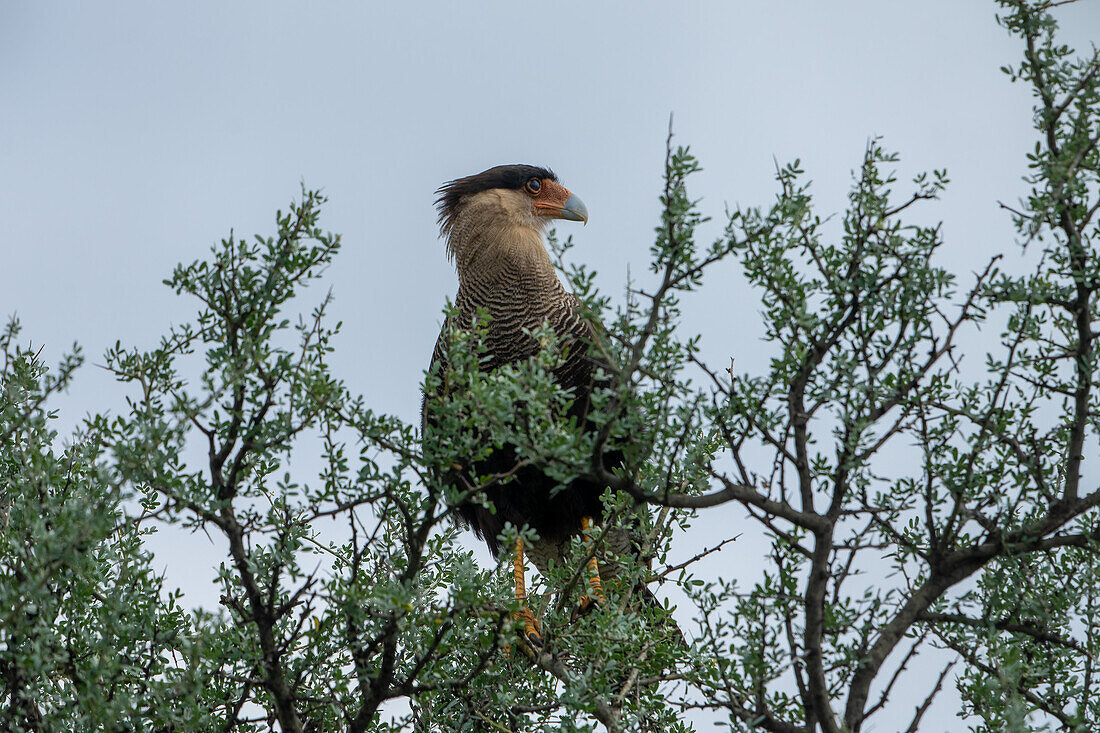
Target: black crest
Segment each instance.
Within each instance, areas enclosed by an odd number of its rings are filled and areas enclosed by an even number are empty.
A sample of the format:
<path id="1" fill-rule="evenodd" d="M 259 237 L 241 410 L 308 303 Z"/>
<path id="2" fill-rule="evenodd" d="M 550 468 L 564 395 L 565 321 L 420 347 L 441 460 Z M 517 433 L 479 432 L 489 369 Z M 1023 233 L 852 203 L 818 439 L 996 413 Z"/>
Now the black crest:
<path id="1" fill-rule="evenodd" d="M 557 176 L 549 169 L 522 164 L 496 166 L 477 174 L 453 180 L 440 187 L 436 192 L 438 196 L 435 202 L 437 209 L 442 232 L 446 233 L 450 228 L 451 218 L 459 201 L 465 196 L 488 190 L 499 188 L 506 189 L 521 189 L 530 178 L 549 179 L 557 182 Z"/>

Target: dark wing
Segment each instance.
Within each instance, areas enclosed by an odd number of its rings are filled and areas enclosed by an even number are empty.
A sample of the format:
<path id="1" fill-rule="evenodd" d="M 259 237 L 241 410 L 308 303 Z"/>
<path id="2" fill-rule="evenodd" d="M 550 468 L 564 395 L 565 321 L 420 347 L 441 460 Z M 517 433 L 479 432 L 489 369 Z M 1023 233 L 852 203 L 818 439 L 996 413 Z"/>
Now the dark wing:
<path id="1" fill-rule="evenodd" d="M 479 503 L 466 503 L 458 506 L 460 518 L 485 540 L 495 555 L 501 549 L 496 539 L 507 521 L 516 526 L 529 525 L 545 539 L 564 541 L 580 532 L 581 517 L 587 516 L 599 519 L 602 515 L 601 496 L 605 487 L 582 476 L 564 487 L 537 465 L 521 465 L 516 446 L 504 445 L 493 451 L 488 458 L 466 468 L 475 475 L 503 477 L 483 490 L 491 509 Z M 574 296 L 568 294 L 541 314 L 538 323 L 546 322 L 559 337 L 563 359 L 553 372 L 554 379 L 562 387 L 571 391 L 573 400 L 566 416 L 591 429 L 588 417 L 598 366 L 592 347 L 592 325 L 580 315 Z M 479 368 L 488 371 L 532 357 L 538 353 L 540 345 L 524 328 L 531 317 L 512 320 L 506 314 L 487 324 L 484 357 Z M 422 434 L 425 441 L 431 439 L 433 401 L 446 393 L 448 340 L 456 329 L 469 329 L 473 320 L 460 309 L 443 326 L 432 357 L 430 372 L 441 379 L 435 395 L 425 395 L 422 407 Z M 470 485 L 465 471 L 455 471 L 441 480 L 455 487 Z M 605 465 L 616 466 L 622 463 L 622 454 L 616 451 L 605 456 Z"/>

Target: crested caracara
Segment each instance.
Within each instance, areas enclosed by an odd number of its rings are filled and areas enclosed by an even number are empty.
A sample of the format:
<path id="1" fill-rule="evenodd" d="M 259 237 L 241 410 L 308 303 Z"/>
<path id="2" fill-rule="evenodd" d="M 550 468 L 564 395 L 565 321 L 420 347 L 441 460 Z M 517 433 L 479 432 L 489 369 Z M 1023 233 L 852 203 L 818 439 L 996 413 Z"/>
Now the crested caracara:
<path id="1" fill-rule="evenodd" d="M 582 316 L 579 300 L 561 285 L 545 246 L 542 232 L 553 218 L 587 222 L 588 213 L 582 201 L 559 183 L 551 170 L 527 165 L 505 165 L 447 183 L 438 190 L 439 221 L 448 252 L 457 269 L 459 284 L 452 321 L 444 325 L 428 370 L 445 382 L 448 332 L 453 328 L 470 329 L 479 311 L 488 314 L 481 370 L 491 370 L 537 356 L 541 347 L 530 331 L 546 325 L 557 334 L 562 357 L 552 370 L 553 379 L 572 396 L 565 416 L 593 429 L 588 420 L 590 397 L 597 379 L 608 379 L 594 356 L 592 325 Z M 538 624 L 525 602 L 524 552 L 543 573 L 552 559 L 560 565 L 571 538 L 581 535 L 604 517 L 601 496 L 605 486 L 583 475 L 563 486 L 537 465 L 519 464 L 515 448 L 503 445 L 475 464 L 457 469 L 446 481 L 463 490 L 471 485 L 468 476 L 498 477 L 483 488 L 485 502 L 468 501 L 457 508 L 462 521 L 486 542 L 495 556 L 502 549 L 499 537 L 507 521 L 518 528 L 528 525 L 538 534 L 538 541 L 525 543 L 520 538 L 514 548 L 516 595 L 521 602 L 527 639 L 539 643 Z M 602 599 L 599 571 L 594 558 L 588 564 L 589 592 L 580 602 L 583 609 Z M 431 440 L 433 402 L 444 397 L 442 386 L 438 395 L 425 395 L 422 411 L 422 428 L 425 440 Z M 605 541 L 611 554 L 623 554 L 630 544 L 629 532 L 608 532 Z M 611 449 L 604 457 L 604 465 L 611 467 L 622 464 L 622 454 Z"/>

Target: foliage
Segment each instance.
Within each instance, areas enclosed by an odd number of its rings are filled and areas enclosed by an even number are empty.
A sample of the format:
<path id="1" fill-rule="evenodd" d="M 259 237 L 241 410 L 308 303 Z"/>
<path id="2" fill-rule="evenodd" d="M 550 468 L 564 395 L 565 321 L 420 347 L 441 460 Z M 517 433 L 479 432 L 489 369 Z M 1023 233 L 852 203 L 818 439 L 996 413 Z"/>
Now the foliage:
<path id="1" fill-rule="evenodd" d="M 5 489 L 0 505 L 0 678 L 3 682 L 5 708 L 2 715 L 5 730 L 79 730 L 152 727 L 201 728 L 216 724 L 200 707 L 186 703 L 198 696 L 202 681 L 198 672 L 204 649 L 190 613 L 179 606 L 177 594 L 167 592 L 149 566 L 149 555 L 142 547 L 142 529 L 122 509 L 122 494 L 103 466 L 103 436 L 93 430 L 78 436 L 64 449 L 57 452 L 44 405 L 50 396 L 65 388 L 82 360 L 78 351 L 61 363 L 56 376 L 50 376 L 34 351 L 16 346 L 19 324 L 12 319 L 0 339 L 3 361 L 0 398 L 0 481 Z"/>
<path id="2" fill-rule="evenodd" d="M 851 732 L 878 726 L 890 715 L 915 732 L 938 693 L 954 682 L 973 731 L 1100 728 L 1094 668 L 1100 610 L 1097 563 L 1099 488 L 1084 480 L 1100 436 L 1097 372 L 1100 56 L 1080 59 L 1056 40 L 1051 1 L 1001 0 L 1001 24 L 1024 42 L 1024 60 L 1004 71 L 1034 91 L 1038 140 L 1028 158 L 1030 195 L 1010 210 L 1024 246 L 1042 254 L 1036 270 L 1019 275 L 996 260 L 964 283 L 936 263 L 942 230 L 910 219 L 949 184 L 945 170 L 921 174 L 899 195 L 895 155 L 872 139 L 855 175 L 846 210 L 836 220 L 817 214 L 799 161 L 777 168 L 775 203 L 727 212 L 722 236 L 707 246 L 696 237 L 706 218 L 686 189 L 699 165 L 688 149 L 670 144 L 648 285 L 631 284 L 620 308 L 595 290 L 591 271 L 565 261 L 572 242 L 550 240 L 562 270 L 600 328 L 598 345 L 616 379 L 595 397 L 595 432 L 557 418 L 568 399 L 550 376 L 559 348 L 549 330 L 532 334 L 546 346 L 538 359 L 486 373 L 478 369 L 485 327 L 453 333 L 447 345 L 452 388 L 436 407 L 436 435 L 422 443 L 417 427 L 374 411 L 329 368 L 335 326 L 326 318 L 327 296 L 306 316 L 288 316 L 338 253 L 340 238 L 318 227 L 322 196 L 310 190 L 277 219 L 275 236 L 223 240 L 206 260 L 177 268 L 166 284 L 200 304 L 195 320 L 172 329 L 153 350 L 113 347 L 105 365 L 134 390 L 123 414 L 92 417 L 64 448 L 49 427 L 48 400 L 70 383 L 79 351 L 51 376 L 34 352 L 18 346 L 14 320 L 0 342 L 5 356 L 0 397 L 0 469 L 6 489 L 0 513 L 0 668 L 5 729 L 312 730 L 687 730 L 692 709 L 724 716 L 733 730 Z M 646 564 L 625 568 L 597 613 L 572 618 L 590 548 L 578 537 L 570 561 L 539 580 L 531 602 L 545 630 L 539 649 L 520 640 L 506 559 L 486 570 L 457 540 L 452 507 L 500 477 L 484 476 L 458 491 L 438 478 L 452 467 L 506 442 L 562 479 L 593 473 L 609 486 L 607 531 L 640 523 Z M 756 373 L 709 366 L 680 323 L 680 301 L 725 260 L 735 260 L 759 298 L 769 363 Z M 152 571 L 141 537 L 155 530 L 201 530 L 221 539 L 227 554 L 217 573 L 221 608 L 189 611 Z M 753 527 L 772 543 L 757 583 L 698 575 L 698 561 Z M 735 511 L 744 519 L 699 556 L 671 565 L 667 551 L 702 511 Z M 1000 348 L 986 355 L 981 375 L 960 369 L 966 336 L 982 326 L 1001 329 Z M 638 599 L 645 582 L 682 601 L 676 612 Z M 623 468 L 601 465 L 609 445 L 626 452 Z M 915 669 L 921 653 L 942 666 L 932 679 Z"/>

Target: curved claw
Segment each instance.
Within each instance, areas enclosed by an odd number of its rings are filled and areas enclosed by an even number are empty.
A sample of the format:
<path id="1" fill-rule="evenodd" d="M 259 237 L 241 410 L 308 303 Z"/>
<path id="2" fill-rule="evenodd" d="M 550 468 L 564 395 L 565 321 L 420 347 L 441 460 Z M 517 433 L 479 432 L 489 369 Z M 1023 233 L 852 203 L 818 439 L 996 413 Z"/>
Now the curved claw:
<path id="1" fill-rule="evenodd" d="M 540 623 L 529 608 L 524 608 L 515 614 L 514 618 L 518 621 L 522 621 L 524 624 L 523 639 L 534 647 L 541 648 L 543 644 L 541 637 Z"/>

